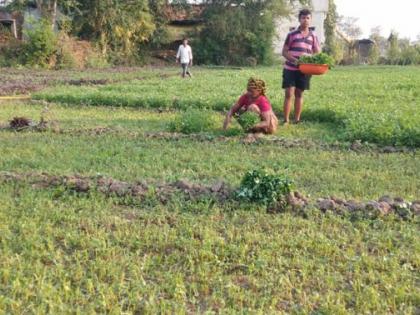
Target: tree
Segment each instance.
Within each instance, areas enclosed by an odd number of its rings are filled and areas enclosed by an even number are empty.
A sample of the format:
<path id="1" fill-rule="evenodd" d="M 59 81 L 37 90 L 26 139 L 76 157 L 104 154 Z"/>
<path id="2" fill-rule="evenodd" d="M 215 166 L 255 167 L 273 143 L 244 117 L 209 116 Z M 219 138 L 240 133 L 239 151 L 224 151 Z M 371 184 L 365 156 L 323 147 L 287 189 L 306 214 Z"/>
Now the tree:
<path id="1" fill-rule="evenodd" d="M 325 43 L 323 49 L 324 52 L 332 56 L 335 60 L 337 62 L 341 61 L 343 57 L 343 50 L 339 41 L 336 35 L 336 30 L 338 18 L 339 17 L 337 12 L 336 7 L 334 0 L 329 0 L 329 4 L 328 11 L 326 18 L 324 21 L 325 37 Z"/>
<path id="2" fill-rule="evenodd" d="M 361 28 L 357 24 L 357 23 L 359 19 L 354 17 L 351 17 L 339 16 L 338 21 L 338 26 L 339 28 L 345 35 L 354 40 L 361 36 L 363 33 Z"/>
<path id="3" fill-rule="evenodd" d="M 110 50 L 121 54 L 127 57 L 135 56 L 138 53 L 140 45 L 148 41 L 155 30 L 155 26 L 151 12 L 150 12 L 147 0 L 133 0 L 129 1 L 119 0 L 86 0 L 80 2 L 74 20 L 74 25 L 77 25 L 76 32 L 84 38 L 92 40 L 97 40 L 104 55 Z"/>
<path id="4" fill-rule="evenodd" d="M 167 29 L 167 24 L 169 20 L 165 13 L 165 6 L 169 5 L 168 0 L 149 0 L 149 4 L 150 12 L 152 13 L 155 26 L 155 29 L 151 37 L 151 45 L 159 48 L 161 44 L 167 41 L 168 36 Z"/>
<path id="5" fill-rule="evenodd" d="M 398 42 L 398 33 L 394 32 L 396 31 L 391 31 L 390 35 L 388 39 L 388 45 L 387 58 L 389 63 L 393 64 L 397 64 L 400 52 L 400 50 Z"/>
<path id="6" fill-rule="evenodd" d="M 53 30 L 55 26 L 57 21 L 58 8 L 60 7 L 64 10 L 68 10 L 76 7 L 78 3 L 77 0 L 14 0 L 9 3 L 9 7 L 16 10 L 21 11 L 25 9 L 30 5 L 35 5 L 41 15 L 41 19 L 48 21 L 50 24 Z"/>
<path id="7" fill-rule="evenodd" d="M 50 26 L 49 21 L 45 19 L 40 20 L 35 22 L 32 28 L 25 31 L 27 39 L 24 46 L 23 61 L 24 63 L 32 66 L 36 66 L 47 67 L 53 55 L 55 54 L 57 46 L 57 39 L 56 35 Z"/>
<path id="8" fill-rule="evenodd" d="M 164 45 L 169 43 L 169 37 L 167 25 L 170 20 L 170 14 L 168 14 L 168 7 L 170 6 L 174 7 L 178 9 L 184 9 L 188 10 L 190 7 L 187 0 L 171 0 L 173 1 L 165 0 L 148 0 L 149 9 L 153 17 L 153 21 L 155 25 L 155 29 L 151 37 L 150 46 L 153 48 L 160 48 Z"/>
<path id="9" fill-rule="evenodd" d="M 385 51 L 387 42 L 385 38 L 381 36 L 381 26 L 377 26 L 373 28 L 372 27 L 369 37 L 374 43 L 369 52 L 368 60 L 369 64 L 377 64 L 379 61 L 383 50 L 384 51 Z"/>
<path id="10" fill-rule="evenodd" d="M 273 52 L 272 43 L 275 32 L 275 18 L 289 15 L 291 7 L 290 6 L 291 0 L 203 0 L 206 7 L 204 13 L 205 24 L 198 36 L 199 43 L 197 46 L 196 53 L 198 60 L 205 63 L 226 64 L 243 64 L 268 63 L 271 61 Z M 301 4 L 309 1 L 304 0 L 300 0 Z"/>

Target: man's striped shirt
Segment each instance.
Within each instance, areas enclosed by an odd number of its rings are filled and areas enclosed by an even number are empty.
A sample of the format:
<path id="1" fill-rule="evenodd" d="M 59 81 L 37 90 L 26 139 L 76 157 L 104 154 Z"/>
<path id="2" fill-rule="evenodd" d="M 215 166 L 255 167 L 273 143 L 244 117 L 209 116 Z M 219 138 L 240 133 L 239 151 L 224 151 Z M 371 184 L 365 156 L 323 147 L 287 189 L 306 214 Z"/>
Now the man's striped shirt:
<path id="1" fill-rule="evenodd" d="M 311 29 L 306 37 L 305 37 L 299 29 L 288 33 L 285 44 L 288 48 L 289 53 L 294 57 L 297 58 L 304 54 L 313 54 L 315 50 L 319 51 L 320 49 L 318 37 L 316 35 Z M 298 67 L 294 64 L 287 60 L 286 61 L 284 67 L 286 69 L 294 71 L 298 70 Z"/>

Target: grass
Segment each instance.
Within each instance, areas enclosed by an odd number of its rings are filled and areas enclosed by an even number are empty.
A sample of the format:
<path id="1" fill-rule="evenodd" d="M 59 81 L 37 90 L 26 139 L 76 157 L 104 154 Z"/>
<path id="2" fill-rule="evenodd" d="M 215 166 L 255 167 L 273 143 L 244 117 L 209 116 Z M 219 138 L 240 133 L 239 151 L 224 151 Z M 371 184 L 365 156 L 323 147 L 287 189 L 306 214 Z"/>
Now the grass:
<path id="1" fill-rule="evenodd" d="M 141 178 L 149 178 L 157 180 L 172 181 L 183 178 L 198 182 L 212 182 L 218 178 L 223 178 L 236 185 L 247 170 L 257 167 L 263 167 L 271 171 L 287 172 L 297 183 L 297 188 L 315 197 L 334 195 L 347 198 L 374 199 L 386 194 L 408 198 L 419 198 L 420 182 L 415 175 L 419 166 L 419 158 L 416 152 L 409 153 L 381 154 L 374 152 L 350 152 L 346 150 L 326 150 L 321 147 L 291 149 L 268 143 L 256 145 L 244 145 L 235 138 L 226 142 L 198 142 L 192 139 L 173 141 L 144 138 L 143 133 L 165 131 L 170 123 L 177 116 L 174 112 L 162 113 L 125 108 L 65 106 L 51 104 L 49 115 L 58 121 L 61 128 L 78 130 L 101 126 L 112 128 L 118 132 L 99 135 L 92 135 L 88 133 L 62 134 L 0 131 L 1 170 L 13 170 L 21 172 L 34 171 L 46 171 L 56 174 L 68 174 L 77 173 L 93 175 L 99 173 L 119 179 L 131 181 Z M 332 141 L 334 128 L 322 130 L 323 125 L 318 123 L 307 123 L 299 125 L 279 128 L 277 135 L 292 139 L 308 139 L 316 141 Z M 39 104 L 31 105 L 7 103 L 1 106 L 0 121 L 6 121 L 15 115 L 31 117 L 37 119 L 44 106 Z M 223 121 L 223 115 L 217 116 L 221 128 Z M 237 124 L 234 128 L 240 128 Z"/>
<path id="2" fill-rule="evenodd" d="M 223 178 L 237 185 L 245 172 L 256 167 L 264 167 L 269 170 L 282 172 L 286 170 L 297 183 L 297 188 L 316 197 L 334 195 L 364 199 L 369 198 L 377 198 L 384 194 L 389 194 L 410 198 L 417 198 L 420 186 L 420 181 L 415 177 L 420 162 L 417 155 L 399 153 L 387 155 L 374 153 L 354 153 L 338 151 L 329 151 L 314 149 L 289 149 L 270 145 L 246 146 L 239 143 L 198 143 L 193 140 L 170 141 L 145 139 L 135 137 L 131 139 L 124 135 L 104 135 L 100 136 L 80 135 L 76 137 L 71 135 L 27 134 L 9 134 L 3 138 L 0 147 L 2 154 L 0 169 L 23 172 L 32 171 L 45 171 L 55 174 L 68 174 L 77 173 L 93 175 L 98 173 L 124 180 L 132 181 L 141 178 L 170 181 L 182 178 L 200 182 L 212 182 L 218 178 Z M 264 152 L 264 159 L 261 159 L 261 152 Z"/>
<path id="3" fill-rule="evenodd" d="M 347 218 L 309 208 L 304 218 L 293 213 L 270 214 L 257 205 L 240 206 L 232 203 L 217 203 L 204 199 L 189 201 L 177 196 L 162 204 L 152 192 L 144 201 L 136 204 L 95 192 L 77 193 L 56 188 L 35 188 L 24 182 L 2 181 L 0 188 L 0 314 L 45 313 L 174 314 L 215 313 L 232 314 L 417 314 L 420 297 L 418 285 L 419 252 L 418 220 L 404 221 L 392 215 L 381 219 L 352 221 Z M 411 200 L 420 199 L 419 159 L 417 150 L 388 154 L 375 149 L 356 152 L 348 149 L 353 134 L 371 135 L 372 130 L 386 129 L 375 136 L 380 144 L 399 143 L 404 130 L 416 130 L 419 117 L 415 109 L 419 95 L 411 81 L 418 77 L 417 68 L 380 67 L 342 68 L 313 80 L 313 90 L 307 93 L 304 124 L 279 127 L 276 136 L 295 141 L 309 141 L 315 144 L 306 148 L 289 148 L 275 143 L 243 144 L 240 137 L 227 137 L 225 141 L 199 141 L 193 137 L 171 140 L 148 138 L 147 133 L 167 132 L 168 126 L 182 116 L 177 110 L 191 105 L 218 109 L 212 114 L 218 125 L 206 133 L 210 138 L 222 134 L 223 115 L 219 112 L 235 100 L 252 72 L 262 72 L 269 82 L 271 100 L 279 111 L 281 102 L 279 69 L 212 70 L 196 69 L 194 81 L 163 76 L 93 87 L 56 87 L 41 91 L 37 98 L 56 102 L 0 102 L 0 123 L 5 123 L 17 115 L 38 120 L 46 105 L 48 118 L 57 121 L 64 133 L 0 130 L 0 170 L 21 173 L 31 172 L 67 175 L 78 173 L 86 176 L 100 174 L 127 181 L 171 182 L 184 178 L 197 183 L 213 183 L 220 178 L 237 187 L 247 170 L 263 167 L 272 172 L 285 174 L 294 181 L 297 189 L 313 199 L 332 195 L 348 199 L 371 200 L 386 194 Z M 169 107 L 169 112 L 143 107 L 145 98 L 152 99 L 148 107 Z M 385 124 L 374 124 L 381 105 Z M 401 128 L 388 133 L 388 118 L 392 127 L 401 122 Z M 121 107 L 121 100 L 134 100 L 131 107 Z M 99 103 L 88 103 L 92 95 L 101 95 Z M 173 74 L 178 69 L 160 69 L 158 73 Z M 119 74 L 121 80 L 134 80 L 131 74 Z M 87 129 L 110 128 L 97 135 Z M 359 120 L 367 124 L 365 129 L 355 123 Z M 339 143 L 334 149 L 323 144 Z M 239 130 L 239 125 L 234 121 L 232 128 Z M 407 134 L 407 141 L 417 141 Z"/>
<path id="4" fill-rule="evenodd" d="M 315 313 L 334 314 L 413 313 L 420 298 L 414 277 L 420 262 L 417 225 L 391 219 L 386 221 L 353 223 L 335 216 L 324 216 L 314 211 L 310 220 L 290 215 L 269 215 L 259 210 L 227 212 L 217 207 L 206 209 L 197 205 L 173 203 L 165 207 L 145 205 L 139 208 L 118 207 L 110 200 L 98 195 L 81 195 L 65 194 L 58 198 L 49 190 L 39 191 L 17 185 L 2 185 L 0 211 L 1 217 L 0 308 L 7 313 L 140 313 L 145 314 L 168 313 L 286 313 L 290 314 Z"/>
<path id="5" fill-rule="evenodd" d="M 420 79 L 418 67 L 370 67 L 366 69 L 362 67 L 339 67 L 327 75 L 313 78 L 312 90 L 307 92 L 306 108 L 302 116 L 304 120 L 335 124 L 338 130 L 336 138 L 352 141 L 360 140 L 387 145 L 406 145 L 414 147 L 420 147 L 420 116 L 417 106 L 420 102 L 420 88 L 416 82 Z M 269 88 L 268 96 L 276 111 L 280 112 L 282 107 L 283 93 L 280 87 L 280 69 L 273 67 L 239 70 L 216 70 L 197 69 L 194 80 L 181 81 L 176 76 L 161 78 L 153 77 L 149 79 L 118 83 L 104 86 L 51 88 L 37 93 L 34 97 L 39 99 L 70 104 L 125 106 L 144 108 L 167 108 L 184 109 L 190 107 L 208 108 L 216 110 L 226 110 L 237 98 L 246 86 L 247 78 L 255 74 L 265 79 Z"/>

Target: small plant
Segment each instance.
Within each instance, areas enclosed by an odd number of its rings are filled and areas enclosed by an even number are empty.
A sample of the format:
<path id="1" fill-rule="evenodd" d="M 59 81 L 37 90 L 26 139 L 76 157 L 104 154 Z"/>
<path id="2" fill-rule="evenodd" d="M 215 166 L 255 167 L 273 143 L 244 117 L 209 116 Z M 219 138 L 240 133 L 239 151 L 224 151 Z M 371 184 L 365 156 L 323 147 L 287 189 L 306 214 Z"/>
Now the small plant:
<path id="1" fill-rule="evenodd" d="M 238 122 L 245 132 L 246 131 L 247 131 L 257 124 L 260 120 L 260 118 L 258 114 L 254 112 L 248 111 L 246 111 L 246 112 L 240 115 L 236 116 Z"/>
<path id="2" fill-rule="evenodd" d="M 47 67 L 57 49 L 57 37 L 51 27 L 50 23 L 46 20 L 41 20 L 33 23 L 32 28 L 26 30 L 24 35 L 27 39 L 27 43 L 25 45 L 25 50 L 24 54 L 25 58 L 25 62 L 30 65 L 35 66 Z"/>
<path id="3" fill-rule="evenodd" d="M 305 55 L 300 57 L 299 59 L 299 63 L 318 64 L 326 64 L 331 68 L 333 67 L 335 63 L 334 58 L 324 53 L 318 53 L 320 54 L 309 55 Z"/>
<path id="4" fill-rule="evenodd" d="M 169 130 L 172 132 L 178 132 L 188 134 L 194 133 L 207 132 L 215 129 L 217 125 L 217 122 L 212 112 L 208 110 L 201 110 L 193 108 L 190 108 L 178 115 L 169 125 Z"/>
<path id="5" fill-rule="evenodd" d="M 265 205 L 266 206 L 272 206 L 278 204 L 282 204 L 283 206 L 287 203 L 286 198 L 293 188 L 293 182 L 285 177 L 268 173 L 262 170 L 253 170 L 247 172 L 243 178 L 237 193 L 238 199 L 249 202 L 253 202 Z"/>

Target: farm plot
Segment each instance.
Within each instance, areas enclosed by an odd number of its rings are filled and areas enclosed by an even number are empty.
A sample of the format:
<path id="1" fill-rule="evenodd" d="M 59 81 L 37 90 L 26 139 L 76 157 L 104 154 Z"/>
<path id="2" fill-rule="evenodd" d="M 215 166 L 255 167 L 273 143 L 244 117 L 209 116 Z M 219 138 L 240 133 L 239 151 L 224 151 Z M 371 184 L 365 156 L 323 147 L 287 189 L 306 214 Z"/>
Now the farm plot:
<path id="1" fill-rule="evenodd" d="M 0 90 L 0 96 L 22 95 L 35 92 L 49 86 L 54 86 L 66 84 L 71 86 L 92 85 L 101 85 L 135 79 L 144 79 L 162 75 L 157 69 L 133 68 L 129 68 L 119 67 L 121 68 L 107 69 L 71 70 L 61 70 L 57 71 L 37 70 L 6 68 L 1 69 Z M 168 71 L 165 71 L 165 76 L 168 76 Z"/>
<path id="2" fill-rule="evenodd" d="M 418 108 L 420 101 L 420 87 L 417 83 L 420 79 L 420 71 L 415 67 L 379 67 L 359 68 L 338 68 L 325 76 L 313 78 L 312 90 L 307 92 L 305 109 L 302 116 L 303 120 L 334 124 L 336 128 L 336 137 L 350 141 L 359 140 L 387 145 L 405 145 L 413 147 L 420 147 L 420 115 Z M 226 110 L 244 90 L 248 76 L 257 75 L 266 80 L 269 88 L 268 96 L 277 112 L 281 113 L 283 96 L 280 88 L 281 70 L 273 67 L 239 70 L 224 70 L 220 71 L 204 69 L 196 71 L 195 80 L 183 81 L 176 77 L 159 78 L 100 86 L 93 86 L 81 88 L 68 86 L 44 90 L 35 95 L 36 99 L 73 104 L 127 106 L 140 108 L 185 109 L 190 107 Z"/>
<path id="3" fill-rule="evenodd" d="M 403 217 L 400 212 L 411 201 L 420 200 L 419 158 L 416 140 L 403 132 L 416 132 L 419 115 L 413 108 L 418 104 L 419 94 L 411 78 L 418 78 L 417 68 L 339 68 L 329 76 L 314 78 L 312 91 L 308 93 L 303 124 L 280 127 L 276 135 L 258 138 L 244 135 L 237 123 L 232 126 L 234 133 L 222 133 L 223 111 L 242 91 L 248 76 L 255 72 L 266 76 L 275 108 L 280 111 L 279 69 L 269 68 L 221 71 L 197 68 L 194 80 L 182 80 L 172 76 L 178 69 L 161 70 L 137 74 L 151 77 L 140 81 L 121 74 L 121 79 L 133 81 L 91 86 L 56 86 L 40 91 L 35 102 L 0 102 L 0 310 L 5 313 L 46 313 L 175 314 L 179 313 L 350 314 L 394 313 L 415 314 L 418 310 L 420 295 L 417 282 L 420 263 L 419 217 L 414 208 Z M 296 190 L 313 203 L 302 209 L 292 207 L 276 213 L 269 213 L 265 205 L 241 202 L 232 197 L 247 170 L 260 169 L 292 179 Z M 206 132 L 187 134 L 171 132 L 171 125 L 181 122 L 181 111 L 189 106 L 214 109 L 202 112 L 215 122 Z M 342 212 L 321 205 L 344 199 L 351 205 L 372 205 L 381 197 L 393 206 L 388 215 L 356 216 L 361 210 Z M 19 131 L 7 127 L 12 117 L 28 117 L 38 123 L 42 117 L 56 124 L 40 129 L 29 127 Z M 369 124 L 378 114 L 380 106 L 392 126 L 399 124 L 400 128 L 373 133 Z M 355 125 L 361 119 L 367 119 L 365 130 Z M 398 109 L 390 110 L 394 103 L 402 104 Z M 377 135 L 367 140 L 360 135 Z M 382 144 L 404 144 L 396 147 Z M 390 128 L 387 122 L 380 128 Z"/>

